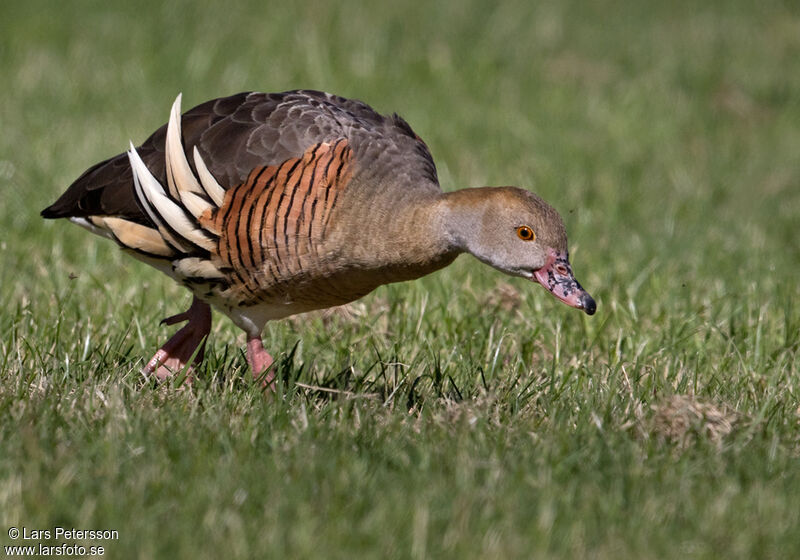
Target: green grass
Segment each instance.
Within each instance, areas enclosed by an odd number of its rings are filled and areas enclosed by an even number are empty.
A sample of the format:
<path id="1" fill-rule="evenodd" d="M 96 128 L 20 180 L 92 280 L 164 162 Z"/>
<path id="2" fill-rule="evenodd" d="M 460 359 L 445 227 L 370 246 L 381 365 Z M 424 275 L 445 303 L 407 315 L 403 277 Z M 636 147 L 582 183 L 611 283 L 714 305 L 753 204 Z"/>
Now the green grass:
<path id="1" fill-rule="evenodd" d="M 10 1 L 0 3 L 0 124 L 0 543 L 9 544 L 8 527 L 116 529 L 120 540 L 103 543 L 108 558 L 797 558 L 800 553 L 800 11 L 791 2 L 528 2 L 399 2 L 384 6 L 351 2 L 148 3 Z M 431 147 L 445 188 L 516 183 L 531 188 L 560 209 L 568 225 L 574 269 L 600 307 L 591 319 L 560 304 L 530 282 L 508 279 L 469 258 L 418 282 L 381 288 L 345 312 L 298 317 L 268 326 L 264 340 L 279 360 L 279 394 L 266 400 L 248 379 L 240 331 L 217 315 L 207 358 L 192 392 L 144 381 L 137 371 L 171 330 L 157 320 L 185 309 L 190 296 L 158 274 L 69 223 L 44 222 L 37 214 L 88 166 L 139 141 L 165 121 L 174 95 L 184 91 L 184 107 L 246 89 L 275 91 L 307 86 L 363 99 L 382 111 L 402 113 Z"/>

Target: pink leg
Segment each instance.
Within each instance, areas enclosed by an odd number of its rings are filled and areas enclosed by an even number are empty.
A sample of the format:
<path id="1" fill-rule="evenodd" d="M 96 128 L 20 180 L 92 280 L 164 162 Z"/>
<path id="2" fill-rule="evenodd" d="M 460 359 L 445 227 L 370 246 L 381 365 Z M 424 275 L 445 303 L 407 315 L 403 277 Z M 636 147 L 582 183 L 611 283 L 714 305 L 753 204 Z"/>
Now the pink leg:
<path id="1" fill-rule="evenodd" d="M 211 327 L 211 310 L 209 305 L 195 297 L 190 308 L 185 312 L 163 319 L 162 324 L 170 325 L 184 321 L 189 321 L 186 325 L 173 335 L 156 353 L 142 370 L 143 374 L 147 376 L 154 374 L 160 380 L 164 380 L 183 369 L 195 353 L 194 362 L 199 364 L 203 359 L 205 343 Z M 191 378 L 187 378 L 190 383 Z"/>
<path id="2" fill-rule="evenodd" d="M 247 361 L 253 372 L 254 379 L 258 380 L 273 363 L 273 359 L 269 353 L 264 349 L 263 342 L 260 336 L 254 336 L 248 335 L 247 346 Z M 274 371 L 270 371 L 261 382 L 265 389 L 268 385 L 272 392 L 276 392 L 274 382 L 275 375 Z"/>

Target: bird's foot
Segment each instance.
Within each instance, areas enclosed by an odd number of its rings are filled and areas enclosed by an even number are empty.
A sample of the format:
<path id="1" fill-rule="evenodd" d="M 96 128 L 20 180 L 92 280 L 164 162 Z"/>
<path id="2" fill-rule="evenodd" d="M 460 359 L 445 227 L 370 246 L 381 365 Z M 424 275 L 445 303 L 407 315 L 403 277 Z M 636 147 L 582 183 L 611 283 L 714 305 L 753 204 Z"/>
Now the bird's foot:
<path id="1" fill-rule="evenodd" d="M 154 375 L 158 380 L 162 381 L 184 370 L 194 356 L 194 363 L 200 363 L 203 359 L 205 343 L 211 327 L 211 310 L 209 305 L 195 297 L 191 306 L 187 311 L 164 319 L 161 323 L 170 325 L 183 321 L 189 322 L 173 335 L 156 353 L 141 371 L 146 376 Z M 191 384 L 191 376 L 187 376 L 187 383 Z"/>
<path id="2" fill-rule="evenodd" d="M 254 379 L 261 382 L 262 388 L 269 387 L 270 391 L 274 393 L 276 389 L 274 381 L 275 375 L 273 370 L 268 371 L 274 360 L 270 354 L 264 349 L 263 342 L 260 336 L 249 336 L 247 343 L 247 361 L 253 373 Z"/>

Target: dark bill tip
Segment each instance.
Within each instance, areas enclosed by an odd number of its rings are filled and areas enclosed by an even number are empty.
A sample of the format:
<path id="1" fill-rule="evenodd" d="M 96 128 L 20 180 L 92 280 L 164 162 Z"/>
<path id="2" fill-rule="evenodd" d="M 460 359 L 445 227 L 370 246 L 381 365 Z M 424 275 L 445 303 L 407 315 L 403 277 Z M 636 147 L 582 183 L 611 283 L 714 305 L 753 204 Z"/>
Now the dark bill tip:
<path id="1" fill-rule="evenodd" d="M 591 316 L 596 312 L 597 306 L 595 301 L 586 291 L 580 296 L 580 301 L 582 308 L 586 314 Z"/>

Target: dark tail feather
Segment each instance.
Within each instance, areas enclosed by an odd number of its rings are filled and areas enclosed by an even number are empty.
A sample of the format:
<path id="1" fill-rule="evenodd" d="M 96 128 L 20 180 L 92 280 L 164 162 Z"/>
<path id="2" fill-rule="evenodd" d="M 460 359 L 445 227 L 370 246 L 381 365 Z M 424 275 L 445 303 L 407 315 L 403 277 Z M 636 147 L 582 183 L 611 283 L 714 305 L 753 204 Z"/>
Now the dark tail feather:
<path id="1" fill-rule="evenodd" d="M 126 154 L 120 154 L 114 157 L 94 165 L 85 172 L 51 205 L 41 211 L 41 217 L 48 219 L 73 217 L 100 216 L 115 216 L 124 217 L 139 223 L 147 221 L 135 198 L 132 176 Z"/>
<path id="2" fill-rule="evenodd" d="M 54 219 L 62 217 L 56 208 L 56 204 L 54 204 L 42 210 L 40 213 L 41 216 L 46 219 Z"/>

